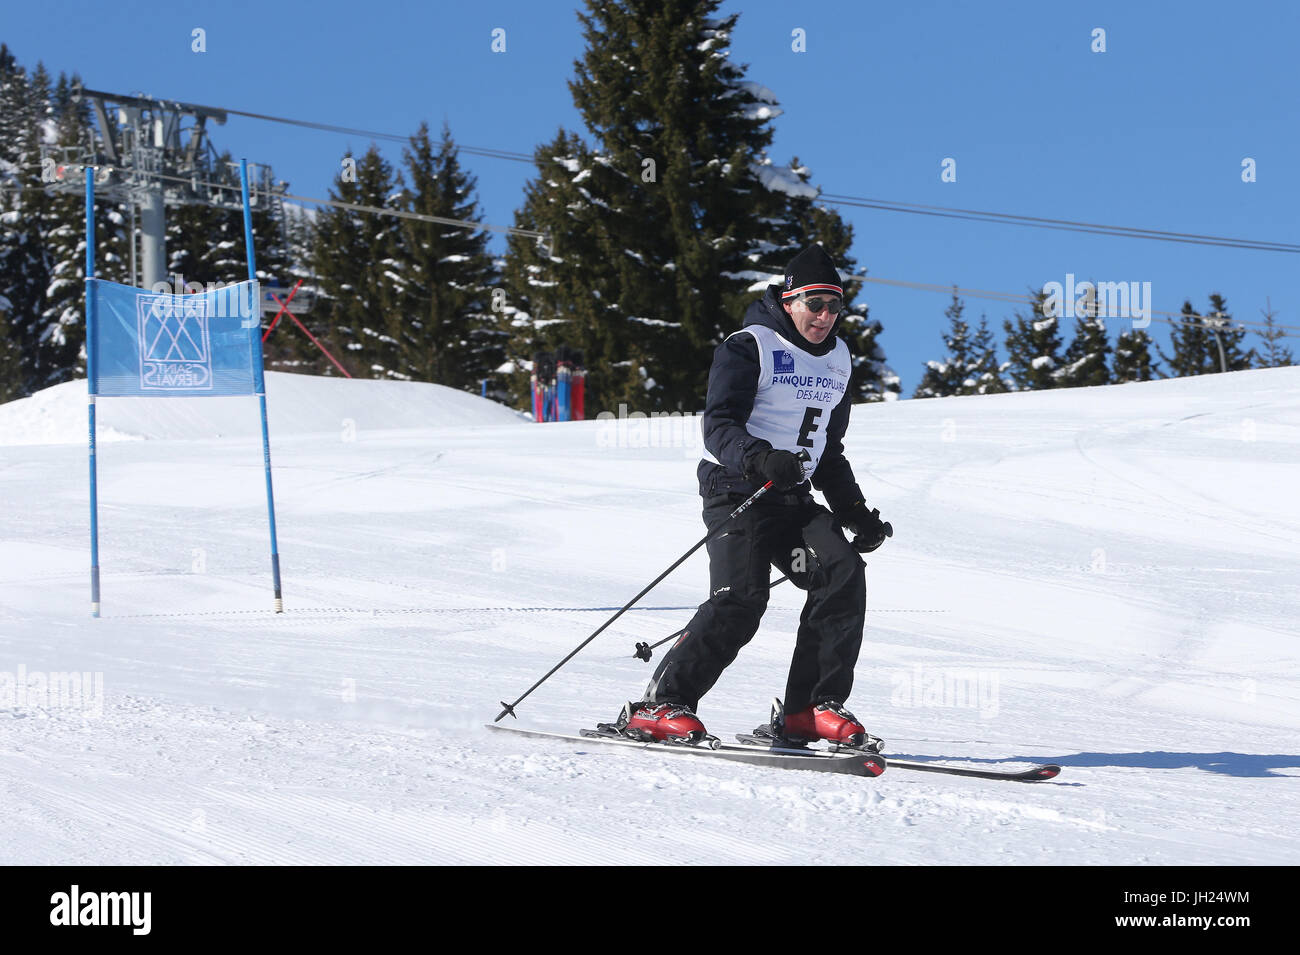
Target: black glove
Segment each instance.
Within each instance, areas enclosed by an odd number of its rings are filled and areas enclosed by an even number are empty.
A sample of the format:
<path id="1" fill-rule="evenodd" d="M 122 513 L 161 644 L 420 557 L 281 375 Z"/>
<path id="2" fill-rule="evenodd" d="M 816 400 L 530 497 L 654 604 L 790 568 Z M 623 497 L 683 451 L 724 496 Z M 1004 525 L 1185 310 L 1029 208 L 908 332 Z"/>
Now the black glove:
<path id="1" fill-rule="evenodd" d="M 801 484 L 805 480 L 802 463 L 794 453 L 785 450 L 769 449 L 756 453 L 753 460 L 754 470 L 773 483 L 774 489 L 785 489 Z"/>
<path id="2" fill-rule="evenodd" d="M 878 508 L 868 510 L 864 501 L 858 501 L 846 512 L 838 515 L 839 521 L 846 529 L 854 534 L 853 546 L 861 553 L 871 552 L 881 546 L 886 539 L 892 537 L 893 529 L 891 524 L 880 519 Z"/>

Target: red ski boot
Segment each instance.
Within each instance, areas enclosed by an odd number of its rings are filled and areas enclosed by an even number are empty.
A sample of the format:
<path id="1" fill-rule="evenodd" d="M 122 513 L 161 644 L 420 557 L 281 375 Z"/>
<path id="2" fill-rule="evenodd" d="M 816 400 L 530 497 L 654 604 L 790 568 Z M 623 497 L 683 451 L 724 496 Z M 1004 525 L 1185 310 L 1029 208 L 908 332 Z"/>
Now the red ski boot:
<path id="1" fill-rule="evenodd" d="M 646 702 L 634 703 L 628 702 L 625 706 L 615 726 L 621 735 L 646 741 L 697 744 L 712 740 L 699 718 L 684 704 Z"/>
<path id="2" fill-rule="evenodd" d="M 793 742 L 810 742 L 823 740 L 833 744 L 852 747 L 878 753 L 883 747 L 883 740 L 867 733 L 862 723 L 840 703 L 829 701 L 810 706 L 796 713 L 785 713 L 778 699 L 773 706 L 772 726 L 775 734 Z"/>

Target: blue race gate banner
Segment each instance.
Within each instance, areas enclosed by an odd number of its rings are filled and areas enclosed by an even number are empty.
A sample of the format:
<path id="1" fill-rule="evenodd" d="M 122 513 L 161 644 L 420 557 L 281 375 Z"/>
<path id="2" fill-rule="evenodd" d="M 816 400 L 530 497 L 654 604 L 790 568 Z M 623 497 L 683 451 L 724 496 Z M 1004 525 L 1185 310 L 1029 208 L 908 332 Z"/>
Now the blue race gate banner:
<path id="1" fill-rule="evenodd" d="M 96 318 L 89 369 L 93 369 L 92 392 L 102 396 L 213 396 L 264 394 L 260 333 L 260 297 L 257 282 L 247 281 L 192 294 L 157 293 L 98 279 L 87 280 Z"/>
<path id="2" fill-rule="evenodd" d="M 248 281 L 187 294 L 152 292 L 95 278 L 94 166 L 85 167 L 85 195 L 86 355 L 88 394 L 91 614 L 100 617 L 100 587 L 96 431 L 96 402 L 100 397 L 195 396 L 257 396 L 260 412 L 275 613 L 284 612 L 275 517 L 262 349 L 260 296 L 255 265 L 247 161 L 239 161 Z"/>

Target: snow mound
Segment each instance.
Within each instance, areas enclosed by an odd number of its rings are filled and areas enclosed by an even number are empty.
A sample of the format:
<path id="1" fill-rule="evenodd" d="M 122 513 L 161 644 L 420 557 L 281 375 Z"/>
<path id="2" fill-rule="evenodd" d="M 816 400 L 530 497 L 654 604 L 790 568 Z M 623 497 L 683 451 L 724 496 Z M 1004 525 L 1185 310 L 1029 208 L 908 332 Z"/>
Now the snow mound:
<path id="1" fill-rule="evenodd" d="M 270 437 L 363 428 L 368 431 L 417 428 L 472 427 L 518 423 L 527 419 L 514 410 L 470 394 L 436 384 L 346 379 L 268 372 L 266 378 Z M 97 403 L 97 431 L 99 440 L 190 439 L 260 435 L 260 417 L 253 397 L 168 398 L 101 398 Z M 87 443 L 86 381 L 78 379 L 49 388 L 26 398 L 0 405 L 0 446 Z"/>

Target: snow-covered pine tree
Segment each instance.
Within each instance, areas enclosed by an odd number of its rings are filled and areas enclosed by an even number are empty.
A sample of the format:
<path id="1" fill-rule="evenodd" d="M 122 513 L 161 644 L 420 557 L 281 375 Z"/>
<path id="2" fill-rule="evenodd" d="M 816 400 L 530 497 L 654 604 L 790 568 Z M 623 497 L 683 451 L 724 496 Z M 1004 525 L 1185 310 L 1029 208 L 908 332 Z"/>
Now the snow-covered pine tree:
<path id="1" fill-rule="evenodd" d="M 277 283 L 291 289 L 300 278 L 304 284 L 288 306 L 297 318 L 317 334 L 313 314 L 304 310 L 302 304 L 306 296 L 319 294 L 317 278 L 313 270 L 313 250 L 316 211 L 314 207 L 306 207 L 286 202 L 281 204 L 284 260 L 281 273 L 277 275 Z M 263 346 L 265 367 L 269 370 L 318 375 L 338 373 L 329 360 L 287 314 L 281 316 L 275 328 L 265 340 Z M 275 320 L 276 312 L 272 311 L 262 317 L 267 324 Z"/>
<path id="2" fill-rule="evenodd" d="M 770 237 L 773 221 L 780 221 L 794 177 L 764 165 L 771 138 L 770 119 L 779 112 L 770 91 L 745 79 L 743 68 L 729 60 L 727 44 L 738 16 L 715 17 L 720 0 L 590 0 L 579 17 L 588 43 L 569 88 L 595 146 L 589 149 L 565 131 L 538 152 L 539 168 L 517 222 L 552 233 L 556 242 L 549 256 L 513 240 L 507 272 L 512 306 L 517 308 L 514 353 L 560 338 L 586 353 L 588 405 L 595 412 L 625 401 L 640 409 L 697 410 L 703 402 L 713 344 L 735 329 L 753 294 L 754 252 L 765 259 L 777 245 Z"/>
<path id="3" fill-rule="evenodd" d="M 186 283 L 222 284 L 247 280 L 247 267 L 243 215 L 242 209 L 220 208 L 202 202 L 168 206 L 167 212 L 167 253 L 169 286 L 177 275 Z M 289 258 L 281 215 L 277 210 L 260 203 L 254 207 L 252 215 L 255 255 L 258 279 L 263 283 L 283 284 L 289 277 Z M 219 164 L 233 164 L 229 153 L 220 156 Z"/>
<path id="4" fill-rule="evenodd" d="M 1218 368 L 1217 355 L 1212 356 L 1209 351 L 1215 347 L 1209 331 L 1190 301 L 1185 301 L 1179 321 L 1171 328 L 1170 339 L 1173 356 L 1168 356 L 1157 344 L 1157 351 L 1169 369 L 1166 377 L 1182 377 L 1206 374 Z"/>
<path id="5" fill-rule="evenodd" d="M 50 262 L 44 247 L 45 210 L 49 202 L 40 175 L 40 145 L 45 134 L 52 131 L 48 121 L 49 77 L 41 67 L 30 77 L 5 46 L 0 48 L 0 175 L 4 189 L 0 217 L 0 290 L 7 300 L 7 338 L 18 361 L 18 380 L 6 382 L 4 390 L 8 398 L 25 396 L 54 382 L 57 370 L 43 317 L 47 287 L 50 283 Z"/>
<path id="6" fill-rule="evenodd" d="M 944 335 L 946 353 L 942 360 L 931 360 L 926 363 L 926 369 L 913 397 L 920 398 L 941 397 L 969 393 L 976 387 L 980 361 L 975 352 L 969 326 L 962 318 L 964 304 L 954 290 L 951 302 L 944 314 L 949 320 L 949 326 Z"/>
<path id="7" fill-rule="evenodd" d="M 1185 301 L 1180 318 L 1170 333 L 1173 356 L 1165 355 L 1162 349 L 1157 350 L 1170 369 L 1170 378 L 1217 373 L 1225 369 L 1229 371 L 1250 368 L 1254 360 L 1254 351 L 1242 352 L 1241 344 L 1246 334 L 1245 327 L 1232 325 L 1225 299 L 1219 293 L 1210 293 L 1210 311 L 1204 315 L 1195 310 L 1190 301 Z M 1218 324 L 1217 328 L 1211 327 L 1212 322 Z"/>
<path id="8" fill-rule="evenodd" d="M 218 207 L 202 202 L 167 205 L 167 278 L 168 291 L 194 283 L 204 288 L 247 280 L 247 257 L 242 209 Z M 288 246 L 285 217 L 280 203 L 264 201 L 254 192 L 251 215 L 257 277 L 262 286 L 291 286 L 297 278 Z M 263 346 L 265 368 L 322 371 L 323 358 L 287 317 L 282 317 L 279 325 Z M 238 165 L 228 151 L 217 158 L 218 167 L 233 169 Z"/>
<path id="9" fill-rule="evenodd" d="M 39 177 L 32 172 L 39 169 L 39 146 L 37 118 L 27 74 L 6 45 L 0 44 L 0 299 L 0 331 L 4 332 L 0 349 L 0 402 L 28 395 L 33 391 L 26 354 L 39 338 L 37 318 L 46 281 L 37 220 L 32 215 L 35 200 L 40 196 Z"/>
<path id="10" fill-rule="evenodd" d="M 757 187 L 756 167 L 773 138 L 768 120 L 777 113 L 764 89 L 745 80 L 744 71 L 729 59 L 727 44 L 739 15 L 717 18 L 717 0 L 621 0 L 609 3 L 590 0 L 583 21 L 588 48 L 571 84 L 575 103 L 609 163 L 593 185 L 593 196 L 604 195 L 615 216 L 605 218 L 602 252 L 618 262 L 619 286 L 612 301 L 616 319 L 632 322 L 647 372 L 646 396 L 654 407 L 694 410 L 703 402 L 711 347 L 733 330 L 750 296 L 747 257 L 767 236 L 767 218 L 780 214 L 782 193 Z"/>
<path id="11" fill-rule="evenodd" d="M 333 207 L 317 214 L 312 266 L 317 278 L 318 301 L 308 326 L 319 337 L 325 332 L 327 346 L 354 376 L 381 379 L 410 377 L 401 370 L 400 344 L 391 332 L 400 330 L 398 305 L 405 285 L 393 270 L 400 243 L 400 228 L 397 218 Z M 381 208 L 398 207 L 398 182 L 392 167 L 373 144 L 361 158 L 355 160 L 355 178 L 349 152 L 332 186 L 329 197 L 342 202 Z"/>
<path id="12" fill-rule="evenodd" d="M 11 302 L 0 292 L 0 404 L 24 396 L 21 388 L 22 378 L 21 355 L 13 338 L 10 320 Z"/>
<path id="13" fill-rule="evenodd" d="M 1065 352 L 1064 365 L 1061 371 L 1060 384 L 1065 387 L 1080 387 L 1110 384 L 1113 378 L 1107 366 L 1107 357 L 1113 351 L 1105 328 L 1105 317 L 1099 314 L 1099 308 L 1095 300 L 1090 303 L 1085 314 L 1077 315 L 1073 337 Z"/>
<path id="14" fill-rule="evenodd" d="M 525 184 L 524 204 L 515 214 L 515 228 L 546 234 L 548 242 L 513 234 L 508 237 L 501 284 L 507 294 L 503 315 L 509 334 L 506 357 L 514 371 L 510 379 L 510 398 L 517 407 L 530 407 L 529 374 L 534 354 L 566 344 L 585 351 L 587 407 L 594 407 L 592 392 L 604 395 L 603 401 L 633 400 L 644 407 L 644 355 L 636 338 L 634 324 L 621 317 L 616 307 L 621 273 L 600 253 L 603 226 L 584 185 L 596 171 L 605 171 L 576 134 L 559 129 L 552 140 L 537 147 L 533 156 L 539 175 Z"/>
<path id="15" fill-rule="evenodd" d="M 1045 314 L 1046 292 L 1031 289 L 1031 308 L 1028 316 L 1016 312 L 1014 324 L 1011 320 L 1004 321 L 1005 343 L 1009 358 L 1007 372 L 1016 390 L 1037 390 L 1058 387 L 1061 383 L 1061 341 L 1059 327 L 1059 318 Z"/>
<path id="16" fill-rule="evenodd" d="M 79 170 L 67 173 L 74 177 L 69 189 L 54 189 L 42 181 L 36 166 L 23 194 L 30 199 L 25 213 L 37 227 L 45 282 L 23 354 L 29 373 L 29 389 L 38 390 L 85 374 L 85 206 Z M 31 92 L 37 109 L 40 140 L 52 147 L 85 147 L 91 123 L 88 105 L 74 102 L 71 94 L 78 78 L 61 75 L 53 87 L 42 65 L 32 75 Z M 122 282 L 126 279 L 129 243 L 125 218 L 115 202 L 102 197 L 95 202 L 96 277 Z"/>
<path id="17" fill-rule="evenodd" d="M 47 276 L 38 322 L 41 336 L 38 345 L 42 374 L 34 387 L 43 388 L 72 377 L 84 347 L 85 285 L 85 222 L 84 199 L 78 191 L 58 191 L 48 190 L 37 205 Z M 51 88 L 45 69 L 39 64 L 32 77 L 32 92 L 41 99 L 42 137 L 47 144 L 65 146 L 78 144 L 83 119 L 69 103 L 69 86 L 66 77 L 60 77 L 57 87 Z M 96 272 L 100 277 L 111 278 L 112 266 L 96 254 Z M 102 215 L 107 203 L 96 201 L 96 212 Z M 104 239 L 97 227 L 97 245 Z"/>
<path id="18" fill-rule="evenodd" d="M 1277 367 L 1295 365 L 1294 356 L 1290 348 L 1281 343 L 1287 336 L 1286 331 L 1278 326 L 1276 320 L 1276 311 L 1272 308 L 1270 299 L 1266 299 L 1266 307 L 1260 310 L 1265 320 L 1265 330 L 1256 333 L 1264 343 L 1262 350 L 1257 351 L 1257 367 Z"/>
<path id="19" fill-rule="evenodd" d="M 1152 380 L 1158 374 L 1156 363 L 1152 356 L 1153 340 L 1144 329 L 1134 328 L 1120 332 L 1115 343 L 1112 371 L 1112 382 L 1117 383 Z"/>
<path id="20" fill-rule="evenodd" d="M 1209 297 L 1211 306 L 1210 315 L 1219 319 L 1221 323 L 1217 330 L 1218 340 L 1222 343 L 1223 357 L 1228 371 L 1244 370 L 1254 367 L 1257 357 L 1253 349 L 1242 350 L 1248 330 L 1245 326 L 1234 324 L 1224 296 L 1212 292 Z M 1219 357 L 1217 343 L 1213 345 L 1216 359 Z M 1216 360 L 1214 371 L 1221 371 L 1221 365 Z"/>
<path id="21" fill-rule="evenodd" d="M 221 208 L 200 202 L 168 206 L 167 247 L 169 285 L 177 275 L 186 283 L 194 282 L 206 287 L 208 283 L 223 284 L 247 280 L 247 266 L 243 213 L 241 208 Z M 258 280 L 264 284 L 284 285 L 294 279 L 286 236 L 286 226 L 282 209 L 278 203 L 269 203 L 254 194 L 251 220 Z M 217 161 L 218 166 L 230 168 L 238 165 L 227 151 Z"/>
<path id="22" fill-rule="evenodd" d="M 285 223 L 284 227 L 287 259 L 286 267 L 294 278 L 304 277 L 304 287 L 314 279 L 314 275 L 310 272 L 312 248 L 315 236 L 316 208 L 286 202 L 283 208 Z"/>
<path id="23" fill-rule="evenodd" d="M 849 345 L 853 363 L 849 389 L 852 401 L 873 401 L 897 399 L 902 386 L 899 377 L 888 364 L 883 348 L 877 339 L 884 329 L 879 321 L 870 317 L 868 304 L 854 302 L 864 285 L 867 269 L 858 266 L 851 252 L 854 230 L 835 210 L 815 200 L 819 190 L 811 184 L 811 171 L 795 156 L 787 167 L 774 166 L 764 154 L 755 168 L 764 187 L 785 197 L 779 213 L 763 218 L 769 230 L 746 256 L 752 267 L 735 277 L 751 281 L 741 309 L 755 297 L 763 294 L 768 284 L 781 282 L 785 263 L 811 244 L 820 244 L 833 259 L 844 283 L 845 306 L 835 333 Z M 760 90 L 763 101 L 775 104 L 775 98 L 768 90 Z"/>
<path id="24" fill-rule="evenodd" d="M 864 303 L 852 303 L 843 314 L 836 333 L 849 345 L 853 365 L 849 388 L 852 401 L 876 401 L 897 399 L 901 390 L 901 380 L 889 365 L 885 352 L 878 339 L 883 330 L 881 322 L 869 316 L 869 307 Z M 836 259 L 837 269 L 842 262 L 853 262 L 846 256 Z M 848 283 L 847 272 L 841 270 L 841 274 Z M 849 287 L 845 285 L 846 300 L 849 295 Z"/>
<path id="25" fill-rule="evenodd" d="M 403 362 L 403 373 L 417 380 L 430 381 L 477 393 L 481 380 L 492 375 L 504 360 L 504 333 L 491 309 L 492 290 L 496 282 L 495 268 L 487 250 L 488 233 L 426 221 L 402 219 L 402 239 L 397 258 L 404 285 L 400 311 L 401 325 L 396 330 Z M 427 124 L 422 124 L 403 153 L 408 187 L 404 197 L 408 212 L 479 222 L 481 217 L 474 193 L 476 179 L 462 169 L 457 148 L 445 124 L 437 146 L 431 141 Z"/>
<path id="26" fill-rule="evenodd" d="M 971 354 L 975 362 L 974 383 L 969 386 L 964 385 L 958 394 L 992 394 L 1009 392 L 1010 387 L 1004 377 L 1006 366 L 998 362 L 996 339 L 985 315 L 981 315 L 981 319 L 971 347 Z"/>

